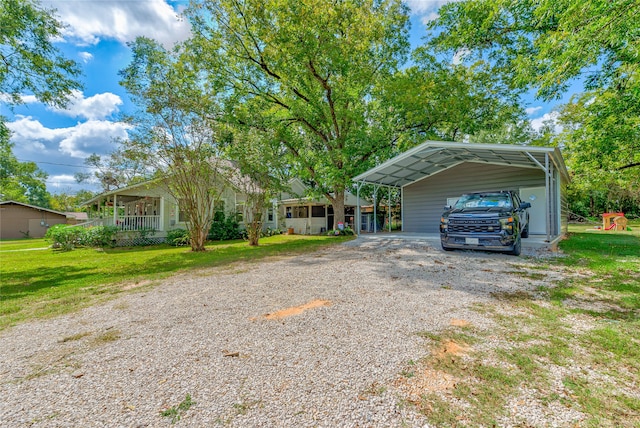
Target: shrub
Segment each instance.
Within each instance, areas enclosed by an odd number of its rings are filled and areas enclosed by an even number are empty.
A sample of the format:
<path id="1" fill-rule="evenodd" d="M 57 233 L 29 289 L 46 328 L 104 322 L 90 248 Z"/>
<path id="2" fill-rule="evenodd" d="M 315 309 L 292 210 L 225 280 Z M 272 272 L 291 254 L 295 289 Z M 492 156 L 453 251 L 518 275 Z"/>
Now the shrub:
<path id="1" fill-rule="evenodd" d="M 119 229 L 114 226 L 96 226 L 85 229 L 81 237 L 81 244 L 85 246 L 94 247 L 99 247 L 101 248 L 114 246 L 117 233 Z"/>
<path id="2" fill-rule="evenodd" d="M 225 216 L 224 212 L 217 212 L 214 217 L 214 220 L 211 226 L 208 236 L 208 240 L 225 240 L 238 239 L 242 238 L 242 233 L 236 220 L 234 215 Z"/>
<path id="3" fill-rule="evenodd" d="M 262 237 L 266 237 L 283 234 L 281 230 L 276 228 L 276 229 L 267 228 L 266 230 L 262 231 L 261 236 Z"/>
<path id="4" fill-rule="evenodd" d="M 355 235 L 354 230 L 349 227 L 345 227 L 345 228 L 341 230 L 339 229 L 331 230 L 327 232 L 327 236 L 351 236 Z"/>
<path id="5" fill-rule="evenodd" d="M 59 248 L 65 251 L 69 251 L 78 246 L 82 245 L 85 232 L 85 229 L 81 227 L 70 226 L 63 224 L 58 224 L 49 228 L 45 235 L 45 239 L 51 242 L 54 248 Z"/>
<path id="6" fill-rule="evenodd" d="M 104 247 L 113 246 L 118 228 L 114 226 L 98 226 L 87 228 L 60 224 L 50 227 L 45 235 L 45 239 L 52 242 L 53 247 L 68 251 L 80 246 L 95 247 Z"/>
<path id="7" fill-rule="evenodd" d="M 189 245 L 190 237 L 189 231 L 184 229 L 174 229 L 167 232 L 166 242 L 170 245 L 178 247 L 179 246 L 184 246 Z"/>

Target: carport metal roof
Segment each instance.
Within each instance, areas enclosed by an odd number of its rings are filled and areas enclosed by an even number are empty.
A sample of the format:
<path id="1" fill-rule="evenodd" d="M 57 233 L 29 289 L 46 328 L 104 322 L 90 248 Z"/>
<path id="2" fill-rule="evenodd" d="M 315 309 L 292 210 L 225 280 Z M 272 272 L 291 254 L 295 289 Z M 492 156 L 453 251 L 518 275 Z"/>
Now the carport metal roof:
<path id="1" fill-rule="evenodd" d="M 353 182 L 361 182 L 396 187 L 402 187 L 455 166 L 464 162 L 472 162 L 528 168 L 540 168 L 548 175 L 551 162 L 565 182 L 569 182 L 569 176 L 561 154 L 558 148 L 537 147 L 501 144 L 484 144 L 428 141 L 395 157 L 368 171 L 353 178 Z"/>

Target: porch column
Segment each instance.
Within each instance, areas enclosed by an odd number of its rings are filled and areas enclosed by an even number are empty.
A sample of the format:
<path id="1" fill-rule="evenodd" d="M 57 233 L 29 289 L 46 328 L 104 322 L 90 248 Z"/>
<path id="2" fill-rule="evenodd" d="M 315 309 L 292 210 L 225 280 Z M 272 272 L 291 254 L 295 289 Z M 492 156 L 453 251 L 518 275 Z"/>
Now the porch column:
<path id="1" fill-rule="evenodd" d="M 117 196 L 115 193 L 113 196 L 113 211 L 114 209 L 113 218 L 113 225 L 116 226 L 117 226 L 117 211 L 118 213 L 117 204 Z"/>
<path id="2" fill-rule="evenodd" d="M 165 229 L 164 213 L 165 211 L 165 200 L 163 196 L 161 196 L 160 199 L 159 216 L 160 214 L 159 227 L 159 231 L 164 231 Z"/>

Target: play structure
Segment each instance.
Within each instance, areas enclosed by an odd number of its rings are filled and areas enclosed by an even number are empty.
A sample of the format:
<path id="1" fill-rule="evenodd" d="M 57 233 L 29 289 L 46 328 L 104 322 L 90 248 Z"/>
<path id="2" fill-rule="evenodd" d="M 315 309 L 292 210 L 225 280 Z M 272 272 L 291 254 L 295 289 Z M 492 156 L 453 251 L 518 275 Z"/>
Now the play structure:
<path id="1" fill-rule="evenodd" d="M 619 212 L 611 212 L 602 214 L 603 220 L 603 230 L 619 231 L 623 231 L 627 230 L 627 220 L 623 213 Z"/>

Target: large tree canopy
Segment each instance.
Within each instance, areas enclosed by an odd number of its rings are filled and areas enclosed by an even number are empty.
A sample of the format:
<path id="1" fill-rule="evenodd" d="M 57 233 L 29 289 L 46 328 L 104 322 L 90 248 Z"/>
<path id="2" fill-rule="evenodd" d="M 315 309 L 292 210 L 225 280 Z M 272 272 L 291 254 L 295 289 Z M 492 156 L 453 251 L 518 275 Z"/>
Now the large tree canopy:
<path id="1" fill-rule="evenodd" d="M 385 127 L 373 120 L 371 96 L 374 86 L 393 75 L 408 53 L 408 11 L 400 0 L 374 0 L 343 1 L 307 0 L 294 2 L 286 0 L 202 1 L 189 11 L 195 34 L 191 44 L 212 80 L 226 79 L 233 106 L 242 105 L 239 110 L 232 108 L 230 118 L 238 123 L 275 132 L 300 176 L 311 181 L 334 205 L 336 222 L 343 221 L 344 191 L 351 177 L 360 172 L 391 146 L 390 138 L 384 134 Z"/>
<path id="2" fill-rule="evenodd" d="M 34 94 L 40 101 L 60 106 L 64 105 L 74 89 L 82 89 L 78 79 L 81 71 L 75 62 L 65 58 L 51 41 L 61 36 L 62 24 L 53 17 L 53 12 L 41 9 L 36 3 L 30 0 L 3 0 L 0 9 L 0 93 L 8 95 L 11 103 L 18 104 L 22 102 L 21 96 L 25 94 Z"/>
<path id="3" fill-rule="evenodd" d="M 443 50 L 461 54 L 467 58 L 487 57 L 495 64 L 495 70 L 509 76 L 514 87 L 536 87 L 541 98 L 549 100 L 560 96 L 576 78 L 584 79 L 587 90 L 621 84 L 638 72 L 640 52 L 640 4 L 635 0 L 602 1 L 582 0 L 470 0 L 446 4 L 439 10 L 440 17 L 429 25 L 439 32 L 431 41 L 431 46 Z"/>
<path id="4" fill-rule="evenodd" d="M 572 86 L 583 84 L 583 93 L 573 97 L 570 103 L 560 109 L 560 124 L 565 128 L 560 135 L 550 135 L 550 143 L 563 146 L 578 187 L 600 191 L 617 200 L 622 196 L 637 201 L 640 181 L 640 3 L 635 0 L 602 1 L 582 0 L 469 0 L 445 5 L 440 11 L 440 17 L 431 24 L 435 34 L 429 45 L 442 52 L 461 55 L 467 62 L 486 58 L 493 66 L 494 72 L 502 76 L 516 89 L 535 89 L 540 98 L 547 101 L 558 98 Z"/>

